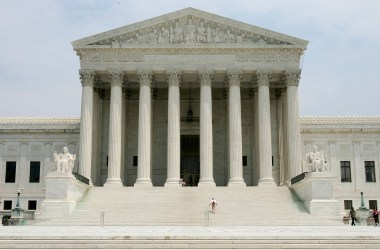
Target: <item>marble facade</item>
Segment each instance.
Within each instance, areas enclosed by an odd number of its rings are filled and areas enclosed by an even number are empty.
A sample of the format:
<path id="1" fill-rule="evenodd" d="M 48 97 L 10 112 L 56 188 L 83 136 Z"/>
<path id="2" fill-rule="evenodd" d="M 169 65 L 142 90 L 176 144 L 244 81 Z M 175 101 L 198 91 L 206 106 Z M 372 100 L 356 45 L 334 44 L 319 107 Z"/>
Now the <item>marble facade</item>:
<path id="1" fill-rule="evenodd" d="M 364 183 L 364 161 L 375 161 L 375 173 L 379 181 L 380 147 L 380 118 L 352 117 L 345 118 L 299 117 L 298 86 L 300 82 L 300 59 L 307 45 L 307 41 L 190 8 L 78 40 L 72 44 L 80 60 L 80 79 L 82 86 L 81 119 L 22 119 L 0 118 L 0 201 L 14 200 L 15 190 L 22 189 L 24 206 L 30 200 L 36 200 L 38 208 L 45 195 L 46 182 L 43 177 L 51 171 L 50 160 L 55 150 L 67 146 L 70 152 L 77 155 L 73 170 L 90 179 L 93 185 L 118 188 L 123 186 L 148 187 L 156 186 L 179 187 L 181 178 L 188 178 L 182 166 L 184 162 L 192 166 L 190 175 L 194 184 L 203 187 L 225 186 L 232 187 L 286 185 L 291 178 L 305 171 L 303 162 L 307 153 L 317 146 L 326 153 L 327 170 L 340 177 L 340 161 L 352 161 L 352 183 L 342 183 L 338 178 L 334 183 L 335 197 L 340 203 L 340 210 L 344 211 L 343 200 L 351 200 L 357 205 L 357 190 L 365 189 L 370 199 L 376 200 L 376 194 L 380 189 L 378 182 Z M 39 183 L 28 183 L 28 165 L 30 161 L 41 161 L 41 178 Z M 16 182 L 5 183 L 5 166 L 8 161 L 16 161 Z M 199 147 L 190 148 L 184 157 L 183 144 L 190 143 L 192 139 L 199 140 Z"/>

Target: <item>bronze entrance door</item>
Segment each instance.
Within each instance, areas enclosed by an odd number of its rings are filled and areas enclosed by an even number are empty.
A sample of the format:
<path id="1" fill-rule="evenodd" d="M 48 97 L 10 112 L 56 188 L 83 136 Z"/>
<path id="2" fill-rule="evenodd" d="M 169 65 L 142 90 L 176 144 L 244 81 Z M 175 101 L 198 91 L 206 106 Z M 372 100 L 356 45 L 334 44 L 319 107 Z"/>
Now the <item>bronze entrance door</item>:
<path id="1" fill-rule="evenodd" d="M 181 177 L 186 184 L 186 186 L 197 186 L 199 181 L 200 175 L 200 160 L 199 153 L 200 155 L 199 148 L 199 135 L 182 135 L 181 138 Z"/>

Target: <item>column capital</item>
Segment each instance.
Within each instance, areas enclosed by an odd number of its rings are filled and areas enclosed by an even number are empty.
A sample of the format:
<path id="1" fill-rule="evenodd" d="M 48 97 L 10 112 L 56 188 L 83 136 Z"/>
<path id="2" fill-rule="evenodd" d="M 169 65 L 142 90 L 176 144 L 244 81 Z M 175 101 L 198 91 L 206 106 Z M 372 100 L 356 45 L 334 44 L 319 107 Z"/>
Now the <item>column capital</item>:
<path id="1" fill-rule="evenodd" d="M 284 71 L 281 77 L 281 81 L 288 86 L 298 86 L 300 80 L 301 70 L 297 69 L 298 70 L 288 70 Z"/>
<path id="2" fill-rule="evenodd" d="M 94 70 L 79 70 L 80 78 L 80 79 L 82 86 L 93 86 L 94 84 L 95 76 L 96 74 Z"/>
<path id="3" fill-rule="evenodd" d="M 180 86 L 181 79 L 182 73 L 181 71 L 177 70 L 166 71 L 168 85 L 171 86 Z"/>
<path id="4" fill-rule="evenodd" d="M 229 86 L 240 86 L 240 82 L 242 77 L 242 75 L 241 71 L 237 70 L 229 70 L 228 72 L 227 70 L 227 75 Z"/>
<path id="5" fill-rule="evenodd" d="M 124 75 L 125 75 L 124 71 L 120 70 L 110 70 L 109 73 L 109 75 L 111 79 L 111 86 L 121 86 L 123 82 Z"/>
<path id="6" fill-rule="evenodd" d="M 140 86 L 151 86 L 152 79 L 153 73 L 152 71 L 148 70 L 142 70 L 137 72 L 138 79 Z"/>
<path id="7" fill-rule="evenodd" d="M 199 70 L 198 73 L 200 81 L 200 85 L 210 86 L 212 85 L 212 81 L 214 77 L 214 71 L 210 70 Z"/>
<path id="8" fill-rule="evenodd" d="M 271 70 L 257 70 L 255 76 L 255 80 L 258 86 L 269 86 L 269 82 L 272 77 L 272 73 Z"/>

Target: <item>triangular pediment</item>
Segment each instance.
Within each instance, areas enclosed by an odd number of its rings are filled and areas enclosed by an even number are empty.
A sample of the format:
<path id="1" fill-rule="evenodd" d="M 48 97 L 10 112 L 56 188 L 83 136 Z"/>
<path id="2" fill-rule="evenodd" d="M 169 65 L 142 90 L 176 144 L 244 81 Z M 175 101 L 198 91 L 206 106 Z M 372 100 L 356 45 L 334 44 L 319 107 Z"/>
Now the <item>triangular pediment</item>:
<path id="1" fill-rule="evenodd" d="M 293 37 L 244 23 L 199 10 L 192 8 L 187 8 L 182 10 L 122 27 L 72 42 L 75 49 L 80 48 L 94 48 L 98 47 L 107 48 L 149 47 L 204 46 L 215 45 L 232 47 L 249 46 L 258 46 L 293 47 L 305 49 L 308 42 L 304 40 Z"/>

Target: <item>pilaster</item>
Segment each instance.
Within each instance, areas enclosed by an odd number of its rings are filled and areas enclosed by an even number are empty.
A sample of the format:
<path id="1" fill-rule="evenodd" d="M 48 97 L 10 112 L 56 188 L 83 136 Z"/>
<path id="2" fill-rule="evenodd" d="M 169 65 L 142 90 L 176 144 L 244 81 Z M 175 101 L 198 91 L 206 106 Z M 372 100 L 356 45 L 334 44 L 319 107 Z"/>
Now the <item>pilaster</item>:
<path id="1" fill-rule="evenodd" d="M 139 113 L 138 136 L 138 169 L 137 178 L 136 182 L 134 186 L 145 186 L 152 187 L 151 177 L 150 179 L 151 167 L 151 122 L 152 117 L 151 110 L 152 109 L 151 102 L 151 92 L 152 72 L 148 71 L 142 71 L 138 73 L 138 80 L 140 85 L 139 106 Z"/>
<path id="2" fill-rule="evenodd" d="M 168 97 L 168 152 L 167 159 L 168 164 L 167 171 L 167 179 L 164 187 L 181 187 L 180 180 L 180 94 L 179 89 L 181 78 L 181 71 L 167 71 L 167 79 L 169 88 L 168 91 L 169 92 Z"/>
<path id="3" fill-rule="evenodd" d="M 46 187 L 46 182 L 45 178 L 49 172 L 55 171 L 52 169 L 51 158 L 53 154 L 52 151 L 52 142 L 45 142 L 43 145 L 43 154 L 44 160 L 43 167 L 41 170 L 41 177 L 42 177 L 40 181 L 42 182 L 42 188 L 45 189 Z"/>
<path id="4" fill-rule="evenodd" d="M 365 178 L 364 173 L 364 165 L 362 161 L 361 160 L 360 154 L 361 152 L 361 141 L 353 141 L 352 144 L 353 144 L 354 158 L 354 162 L 355 182 L 355 190 L 358 191 L 362 190 L 363 189 L 364 179 Z"/>
<path id="5" fill-rule="evenodd" d="M 111 187 L 123 187 L 120 177 L 121 173 L 121 127 L 122 93 L 122 84 L 123 80 L 124 72 L 120 70 L 116 70 L 114 71 L 110 71 L 111 83 L 110 115 L 109 136 L 109 140 L 108 177 L 104 186 Z"/>
<path id="6" fill-rule="evenodd" d="M 216 186 L 213 176 L 213 135 L 212 108 L 212 89 L 211 87 L 214 74 L 212 71 L 198 71 L 200 82 L 201 93 L 200 102 L 200 180 L 198 186 Z"/>
<path id="7" fill-rule="evenodd" d="M 29 169 L 27 159 L 27 151 L 29 144 L 28 142 L 21 142 L 20 145 L 20 160 L 19 169 L 16 168 L 16 174 L 17 176 L 16 183 L 18 183 L 18 189 L 22 189 L 21 190 L 25 189 L 26 186 L 29 181 L 28 179 L 29 175 Z"/>
<path id="8" fill-rule="evenodd" d="M 237 71 L 228 71 L 227 73 L 229 88 L 229 104 L 228 108 L 229 120 L 229 155 L 230 177 L 228 184 L 228 186 L 246 186 L 243 178 L 242 157 L 242 135 L 241 112 L 241 105 L 240 88 L 241 72 Z"/>

